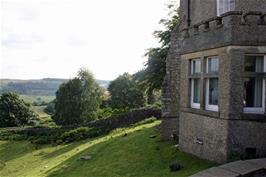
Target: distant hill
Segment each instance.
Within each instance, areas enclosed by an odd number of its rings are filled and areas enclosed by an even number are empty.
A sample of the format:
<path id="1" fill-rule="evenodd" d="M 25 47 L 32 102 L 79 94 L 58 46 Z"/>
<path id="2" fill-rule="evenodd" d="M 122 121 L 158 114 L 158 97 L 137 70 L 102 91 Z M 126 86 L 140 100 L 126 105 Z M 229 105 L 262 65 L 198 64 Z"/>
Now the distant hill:
<path id="1" fill-rule="evenodd" d="M 45 79 L 35 80 L 28 80 L 8 79 L 0 79 L 0 93 L 7 92 L 5 91 L 10 91 L 15 92 L 19 94 L 30 95 L 52 95 L 50 96 L 55 95 L 55 94 L 59 87 L 61 83 L 68 81 L 67 79 L 49 78 L 43 78 Z M 101 87 L 106 88 L 108 87 L 109 81 L 103 80 L 96 80 L 96 81 Z"/>

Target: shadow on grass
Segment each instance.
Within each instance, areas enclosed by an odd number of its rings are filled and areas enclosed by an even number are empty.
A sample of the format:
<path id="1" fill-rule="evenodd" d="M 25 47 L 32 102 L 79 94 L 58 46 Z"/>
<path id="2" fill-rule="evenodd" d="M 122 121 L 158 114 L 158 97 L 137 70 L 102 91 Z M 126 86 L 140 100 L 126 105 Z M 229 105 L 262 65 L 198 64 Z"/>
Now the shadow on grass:
<path id="1" fill-rule="evenodd" d="M 14 159 L 20 158 L 21 157 L 28 153 L 32 152 L 32 149 L 35 148 L 35 145 L 34 145 L 29 142 L 21 141 L 24 143 L 20 143 L 16 141 L 6 141 L 3 143 L 1 143 L 0 147 L 0 151 L 1 157 L 0 155 L 0 160 L 5 163 Z"/>
<path id="2" fill-rule="evenodd" d="M 124 133 L 120 133 L 119 135 L 115 137 L 109 136 L 105 136 L 97 138 L 98 139 L 91 140 L 92 144 L 85 148 L 57 166 L 51 169 L 45 173 L 48 177 L 61 176 L 66 176 L 70 174 L 71 172 L 71 174 L 76 176 L 80 176 L 79 173 L 84 173 L 84 167 L 88 170 L 90 170 L 88 166 L 89 165 L 95 162 L 95 159 L 98 162 L 104 159 L 105 159 L 106 153 L 110 151 L 110 154 L 116 154 L 115 150 L 120 147 L 114 147 L 113 143 L 119 141 L 126 141 L 127 137 L 132 135 L 138 132 L 138 133 L 142 131 L 143 130 L 134 130 L 136 131 L 130 133 L 129 132 L 127 136 L 124 136 Z M 85 155 L 89 155 L 93 158 L 92 159 L 87 161 L 86 160 L 82 160 L 79 158 Z M 111 159 L 117 162 L 120 159 Z M 148 128 L 144 130 L 152 129 L 153 128 Z M 102 164 L 104 166 L 109 164 Z M 73 170 L 75 171 L 74 174 L 73 174 Z M 95 140 L 97 142 L 92 142 Z M 77 170 L 80 169 L 82 170 Z M 85 175 L 80 175 L 83 176 Z"/>
<path id="3" fill-rule="evenodd" d="M 68 152 L 78 147 L 81 143 L 79 142 L 74 142 L 76 143 L 68 144 L 67 144 L 63 147 L 50 153 L 43 156 L 42 158 L 47 159 L 51 158 L 55 158 Z"/>
<path id="4" fill-rule="evenodd" d="M 183 176 L 189 176 L 216 164 L 203 160 L 196 157 L 177 150 L 172 143 L 159 141 L 160 140 L 159 136 L 155 138 L 150 138 L 150 135 L 158 135 L 158 133 L 154 130 L 154 126 L 140 130 L 139 129 L 127 134 L 127 136 L 122 136 L 125 134 L 120 134 L 120 136 L 108 139 L 109 140 L 102 141 L 85 148 L 80 152 L 74 155 L 46 173 L 47 177 L 69 177 L 73 176 L 78 177 L 85 177 L 90 176 L 97 177 L 108 176 L 125 177 L 140 176 L 144 177 L 157 176 L 164 177 Z M 168 164 L 179 161 L 184 168 L 177 172 L 170 172 Z M 85 161 L 79 159 L 83 155 L 90 155 L 92 159 Z"/>

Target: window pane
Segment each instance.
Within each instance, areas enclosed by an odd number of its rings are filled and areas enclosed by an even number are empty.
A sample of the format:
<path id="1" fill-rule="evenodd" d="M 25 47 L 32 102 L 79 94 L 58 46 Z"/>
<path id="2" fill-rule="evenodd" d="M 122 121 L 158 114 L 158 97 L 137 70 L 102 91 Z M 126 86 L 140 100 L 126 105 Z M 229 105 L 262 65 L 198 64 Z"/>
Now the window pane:
<path id="1" fill-rule="evenodd" d="M 194 79 L 193 82 L 194 82 L 193 95 L 193 103 L 200 103 L 200 79 Z"/>
<path id="2" fill-rule="evenodd" d="M 235 0 L 229 0 L 230 10 L 231 11 L 235 10 Z"/>
<path id="3" fill-rule="evenodd" d="M 212 105 L 218 105 L 218 78 L 213 78 L 209 79 L 209 104 Z"/>
<path id="4" fill-rule="evenodd" d="M 218 72 L 219 68 L 219 59 L 217 58 L 209 58 L 208 61 L 208 67 L 207 65 L 208 69 L 208 73 Z"/>
<path id="5" fill-rule="evenodd" d="M 245 107 L 262 107 L 263 89 L 263 79 L 261 78 L 247 78 L 245 82 L 245 99 L 244 101 Z"/>
<path id="6" fill-rule="evenodd" d="M 201 63 L 199 59 L 195 60 L 192 60 L 192 73 L 190 74 L 197 74 L 201 72 Z"/>
<path id="7" fill-rule="evenodd" d="M 218 8 L 217 7 L 218 14 L 217 12 L 218 16 L 229 11 L 231 11 L 235 10 L 235 0 L 217 0 L 217 4 Z"/>
<path id="8" fill-rule="evenodd" d="M 246 56 L 245 59 L 245 71 L 250 72 L 263 72 L 264 68 L 264 60 L 263 56 Z"/>

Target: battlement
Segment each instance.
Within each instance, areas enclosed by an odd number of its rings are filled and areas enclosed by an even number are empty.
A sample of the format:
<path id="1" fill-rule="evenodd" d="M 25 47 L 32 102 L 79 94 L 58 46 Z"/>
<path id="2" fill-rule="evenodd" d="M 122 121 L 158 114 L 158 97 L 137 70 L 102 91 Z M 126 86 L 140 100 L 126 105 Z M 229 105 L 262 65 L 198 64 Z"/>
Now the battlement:
<path id="1" fill-rule="evenodd" d="M 266 14 L 258 11 L 250 11 L 244 13 L 240 11 L 232 11 L 221 15 L 223 16 L 211 18 L 205 21 L 203 21 L 188 28 L 184 28 L 179 30 L 179 37 L 182 42 L 182 46 L 181 53 L 186 53 L 195 51 L 219 47 L 229 45 L 249 45 L 253 46 L 260 45 L 266 45 Z"/>

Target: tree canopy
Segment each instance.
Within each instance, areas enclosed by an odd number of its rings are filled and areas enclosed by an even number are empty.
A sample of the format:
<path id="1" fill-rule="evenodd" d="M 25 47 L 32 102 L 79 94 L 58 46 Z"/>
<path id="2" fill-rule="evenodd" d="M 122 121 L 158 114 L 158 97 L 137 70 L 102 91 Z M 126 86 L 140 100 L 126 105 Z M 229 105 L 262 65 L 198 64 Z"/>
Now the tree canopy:
<path id="1" fill-rule="evenodd" d="M 152 48 L 148 49 L 145 55 L 146 56 L 148 57 L 148 61 L 144 64 L 145 68 L 142 70 L 134 74 L 134 78 L 148 91 L 148 94 L 151 94 L 153 90 L 157 90 L 161 89 L 162 85 L 166 72 L 166 59 L 171 43 L 171 33 L 175 26 L 179 23 L 178 9 L 175 4 L 170 4 L 169 6 L 168 4 L 169 14 L 169 19 L 161 19 L 159 23 L 163 25 L 164 26 L 164 30 L 159 30 L 154 32 L 154 36 L 158 39 L 161 44 L 161 46 L 156 48 Z"/>
<path id="2" fill-rule="evenodd" d="M 32 125 L 34 122 L 38 117 L 30 108 L 30 104 L 25 102 L 22 98 L 21 100 L 18 95 L 14 93 L 9 92 L 7 93 L 3 93 L 0 98 L 0 127 L 8 127 L 19 126 Z"/>
<path id="3" fill-rule="evenodd" d="M 119 76 L 119 77 L 112 81 L 110 83 L 108 90 L 110 93 L 110 99 L 109 103 L 112 108 L 123 109 L 127 109 L 143 107 L 145 103 L 145 99 L 143 90 L 141 89 L 135 80 L 134 81 L 132 77 L 129 73 L 124 73 L 124 74 Z"/>
<path id="4" fill-rule="evenodd" d="M 52 117 L 57 124 L 62 125 L 81 124 L 87 121 L 92 120 L 96 118 L 96 113 L 101 103 L 101 90 L 99 86 L 96 82 L 92 74 L 87 69 L 83 68 L 78 72 L 78 76 L 72 79 L 67 82 L 60 85 L 59 89 L 56 94 L 55 107 L 55 113 Z"/>

